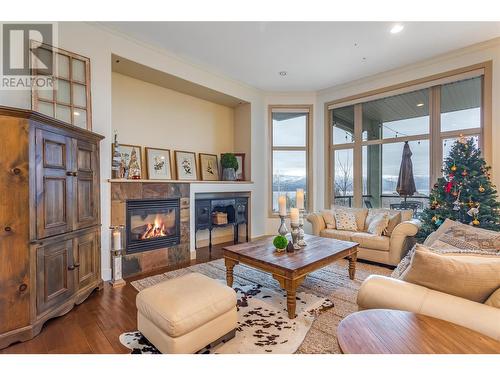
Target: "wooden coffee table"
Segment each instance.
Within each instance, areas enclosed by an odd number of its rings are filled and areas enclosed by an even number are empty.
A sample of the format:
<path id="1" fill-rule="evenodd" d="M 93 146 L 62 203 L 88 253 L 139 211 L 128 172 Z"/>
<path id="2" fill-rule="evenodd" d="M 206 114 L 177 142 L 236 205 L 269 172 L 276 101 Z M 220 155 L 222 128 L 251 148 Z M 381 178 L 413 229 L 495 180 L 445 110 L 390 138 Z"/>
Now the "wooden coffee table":
<path id="1" fill-rule="evenodd" d="M 224 247 L 223 252 L 225 261 L 227 286 L 233 287 L 233 269 L 239 262 L 260 270 L 271 273 L 273 277 L 287 293 L 287 311 L 290 319 L 295 318 L 296 302 L 296 290 L 308 274 L 326 266 L 339 259 L 349 257 L 349 277 L 354 280 L 357 254 L 357 243 L 332 239 L 309 235 L 305 235 L 305 239 L 308 245 L 303 248 L 292 253 L 283 252 L 277 253 L 272 243 L 274 236 L 269 236 L 250 242 Z"/>
<path id="2" fill-rule="evenodd" d="M 341 321 L 337 329 L 337 339 L 342 352 L 348 354 L 461 354 L 500 353 L 500 342 L 467 328 L 442 320 L 428 316 L 404 311 L 379 309 L 356 312 L 350 315 Z"/>

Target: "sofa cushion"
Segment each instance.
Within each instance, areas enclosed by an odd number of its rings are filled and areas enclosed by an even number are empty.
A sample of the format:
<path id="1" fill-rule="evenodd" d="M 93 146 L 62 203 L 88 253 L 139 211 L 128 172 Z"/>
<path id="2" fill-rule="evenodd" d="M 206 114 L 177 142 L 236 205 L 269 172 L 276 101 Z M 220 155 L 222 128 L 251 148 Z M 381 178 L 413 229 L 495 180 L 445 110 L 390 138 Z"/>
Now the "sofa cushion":
<path id="1" fill-rule="evenodd" d="M 351 241 L 351 238 L 353 234 L 358 232 L 342 230 L 330 229 L 325 229 L 320 232 L 320 236 L 345 241 Z"/>
<path id="2" fill-rule="evenodd" d="M 336 229 L 336 225 L 335 218 L 333 210 L 322 210 L 321 213 L 327 229 Z"/>
<path id="3" fill-rule="evenodd" d="M 335 216 L 336 228 L 339 230 L 357 231 L 358 230 L 358 226 L 356 220 L 356 218 L 353 212 L 346 210 L 336 209 L 335 212 Z"/>
<path id="4" fill-rule="evenodd" d="M 416 245 L 416 249 L 409 267 L 404 273 L 402 279 L 408 282 L 423 286 L 428 288 L 471 300 L 482 303 L 497 289 L 500 287 L 500 258 L 496 259 L 491 257 L 467 256 L 449 256 L 436 253 L 421 245 Z"/>
<path id="5" fill-rule="evenodd" d="M 500 288 L 498 288 L 493 294 L 489 296 L 487 300 L 486 299 L 485 304 L 500 309 Z"/>
<path id="6" fill-rule="evenodd" d="M 237 298 L 234 290 L 213 279 L 198 273 L 189 273 L 189 274 L 165 281 L 143 290 L 137 295 L 136 304 L 139 312 L 158 327 L 172 337 L 178 337 L 190 332 L 236 307 Z"/>
<path id="7" fill-rule="evenodd" d="M 376 215 L 370 220 L 368 227 L 367 225 L 367 232 L 374 235 L 381 236 L 386 229 L 388 225 L 389 221 L 389 218 L 387 213 L 380 213 Z"/>
<path id="8" fill-rule="evenodd" d="M 354 232 L 351 237 L 351 241 L 359 243 L 360 247 L 377 250 L 384 251 L 389 251 L 390 245 L 390 237 L 380 235 L 380 236 L 368 233 L 362 232 Z"/>

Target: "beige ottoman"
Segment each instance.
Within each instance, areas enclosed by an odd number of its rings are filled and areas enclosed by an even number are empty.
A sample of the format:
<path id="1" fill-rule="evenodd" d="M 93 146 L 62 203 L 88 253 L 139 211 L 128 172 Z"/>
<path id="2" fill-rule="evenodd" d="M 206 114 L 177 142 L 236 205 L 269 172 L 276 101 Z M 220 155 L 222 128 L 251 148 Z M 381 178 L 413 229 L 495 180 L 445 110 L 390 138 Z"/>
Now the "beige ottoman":
<path id="1" fill-rule="evenodd" d="M 138 313 L 138 329 L 161 353 L 194 353 L 224 336 L 231 337 L 237 326 L 236 294 L 234 290 L 206 276 L 196 273 L 192 273 L 163 282 L 143 290 L 137 295 L 136 302 Z"/>

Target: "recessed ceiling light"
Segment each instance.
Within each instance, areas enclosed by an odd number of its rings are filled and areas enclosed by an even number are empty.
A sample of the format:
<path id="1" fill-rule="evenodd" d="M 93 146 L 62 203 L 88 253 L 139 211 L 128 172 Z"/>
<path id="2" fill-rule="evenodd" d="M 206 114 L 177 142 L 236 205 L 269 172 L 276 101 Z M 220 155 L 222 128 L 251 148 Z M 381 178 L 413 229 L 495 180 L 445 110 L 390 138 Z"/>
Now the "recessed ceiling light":
<path id="1" fill-rule="evenodd" d="M 281 76 L 286 76 L 287 74 L 287 72 L 285 71 L 280 71 L 279 74 Z"/>
<path id="2" fill-rule="evenodd" d="M 73 114 L 76 116 L 80 116 L 80 113 L 75 111 L 74 112 Z"/>
<path id="3" fill-rule="evenodd" d="M 423 107 L 424 105 L 424 103 L 419 103 L 415 106 L 419 107 Z"/>
<path id="4" fill-rule="evenodd" d="M 390 32 L 393 34 L 396 34 L 400 32 L 404 29 L 404 26 L 401 24 L 396 24 L 391 28 Z"/>

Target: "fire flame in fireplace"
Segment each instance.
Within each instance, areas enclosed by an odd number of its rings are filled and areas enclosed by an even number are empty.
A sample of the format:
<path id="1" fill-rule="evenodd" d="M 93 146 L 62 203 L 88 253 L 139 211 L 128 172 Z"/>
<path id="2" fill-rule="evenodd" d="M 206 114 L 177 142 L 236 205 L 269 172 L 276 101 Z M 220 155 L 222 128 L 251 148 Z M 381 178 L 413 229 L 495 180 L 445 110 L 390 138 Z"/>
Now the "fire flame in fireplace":
<path id="1" fill-rule="evenodd" d="M 164 223 L 160 215 L 156 215 L 154 222 L 155 223 L 149 223 L 147 224 L 144 232 L 140 237 L 141 240 L 159 237 L 167 236 L 166 228 Z"/>

